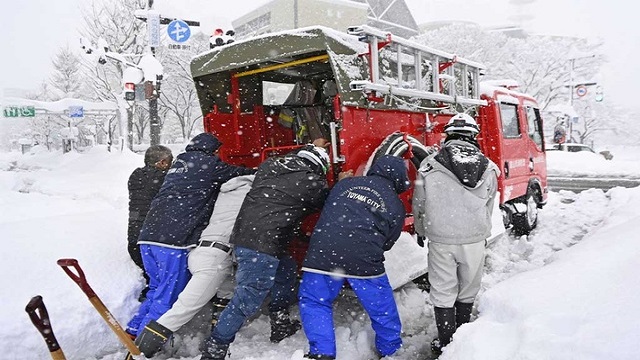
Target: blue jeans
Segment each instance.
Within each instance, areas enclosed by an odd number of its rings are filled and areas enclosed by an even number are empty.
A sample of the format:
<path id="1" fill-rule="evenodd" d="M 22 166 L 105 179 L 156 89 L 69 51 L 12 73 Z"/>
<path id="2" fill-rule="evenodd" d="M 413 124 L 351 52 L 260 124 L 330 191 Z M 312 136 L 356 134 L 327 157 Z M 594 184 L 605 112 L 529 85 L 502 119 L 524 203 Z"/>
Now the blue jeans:
<path id="1" fill-rule="evenodd" d="M 211 334 L 211 338 L 218 344 L 229 344 L 234 340 L 236 334 L 242 326 L 245 320 L 257 313 L 270 291 L 273 296 L 269 307 L 270 311 L 277 311 L 287 309 L 295 299 L 294 293 L 295 279 L 295 262 L 289 257 L 281 260 L 268 254 L 235 245 L 234 251 L 237 263 L 236 280 L 237 284 L 232 298 L 227 306 L 220 314 L 217 324 Z"/>
<path id="2" fill-rule="evenodd" d="M 127 325 L 127 332 L 137 336 L 151 320 L 156 320 L 171 308 L 186 285 L 191 277 L 187 267 L 188 249 L 176 249 L 153 245 L 141 244 L 140 249 L 146 273 L 149 275 L 149 289 L 147 293 L 145 301 L 141 304 L 137 312 Z"/>
<path id="3" fill-rule="evenodd" d="M 310 272 L 304 272 L 299 292 L 299 300 L 300 312 L 303 328 L 310 345 L 310 353 L 316 355 L 327 355 L 336 358 L 336 343 L 334 329 L 332 304 L 339 293 L 345 280 L 349 283 L 370 318 L 375 335 L 375 342 L 376 348 L 380 355 L 387 356 L 396 352 L 403 345 L 400 337 L 401 329 L 401 323 L 393 295 L 393 291 L 386 275 L 374 278 L 361 279 L 351 278 L 341 278 Z"/>

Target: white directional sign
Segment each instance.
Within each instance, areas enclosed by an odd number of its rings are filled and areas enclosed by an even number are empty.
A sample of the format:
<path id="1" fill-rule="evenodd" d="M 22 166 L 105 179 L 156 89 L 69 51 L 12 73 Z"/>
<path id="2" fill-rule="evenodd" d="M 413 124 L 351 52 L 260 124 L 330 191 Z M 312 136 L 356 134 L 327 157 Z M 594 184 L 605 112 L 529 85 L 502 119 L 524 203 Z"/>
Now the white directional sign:
<path id="1" fill-rule="evenodd" d="M 150 10 L 147 14 L 148 33 L 149 39 L 149 46 L 154 47 L 160 47 L 160 13 Z"/>

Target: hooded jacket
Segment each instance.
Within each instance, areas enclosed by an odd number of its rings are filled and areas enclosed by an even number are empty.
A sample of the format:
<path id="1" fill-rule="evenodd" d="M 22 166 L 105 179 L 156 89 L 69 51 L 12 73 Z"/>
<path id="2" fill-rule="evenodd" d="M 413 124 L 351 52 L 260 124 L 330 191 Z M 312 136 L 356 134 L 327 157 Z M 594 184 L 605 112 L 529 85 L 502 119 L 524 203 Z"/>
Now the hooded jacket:
<path id="1" fill-rule="evenodd" d="M 256 175 L 251 189 L 245 198 L 236 221 L 230 240 L 232 244 L 279 257 L 287 253 L 287 247 L 304 216 L 319 210 L 322 206 L 328 192 L 326 176 L 322 168 L 311 161 L 297 156 L 297 152 L 301 150 L 314 151 L 310 145 L 281 157 L 270 158 L 261 164 Z"/>
<path id="2" fill-rule="evenodd" d="M 408 189 L 409 184 L 406 166 L 402 158 L 386 155 L 375 161 L 366 176 L 346 178 L 338 182 L 331 191 L 314 230 L 303 266 L 305 271 L 327 274 L 334 274 L 346 277 L 359 277 L 363 278 L 380 276 L 385 273 L 384 262 L 384 252 L 392 248 L 399 237 L 403 228 L 406 211 L 398 195 Z"/>
<path id="3" fill-rule="evenodd" d="M 446 141 L 444 147 L 437 153 L 431 155 L 424 159 L 419 169 L 413 197 L 413 209 L 416 234 L 425 236 L 432 242 L 455 245 L 475 243 L 486 240 L 491 235 L 491 219 L 497 187 L 497 178 L 500 172 L 498 168 L 491 160 L 487 159 L 473 143 L 455 139 Z"/>
<path id="4" fill-rule="evenodd" d="M 235 166 L 224 163 L 214 152 L 220 147 L 221 143 L 214 135 L 207 133 L 201 133 L 193 138 L 183 153 L 179 154 L 167 174 L 164 182 L 159 192 L 152 202 L 150 210 L 144 222 L 142 230 L 138 240 L 138 244 L 148 244 L 176 248 L 187 248 L 195 246 L 202 231 L 207 225 L 222 184 L 234 177 L 255 173 L 254 169 Z"/>

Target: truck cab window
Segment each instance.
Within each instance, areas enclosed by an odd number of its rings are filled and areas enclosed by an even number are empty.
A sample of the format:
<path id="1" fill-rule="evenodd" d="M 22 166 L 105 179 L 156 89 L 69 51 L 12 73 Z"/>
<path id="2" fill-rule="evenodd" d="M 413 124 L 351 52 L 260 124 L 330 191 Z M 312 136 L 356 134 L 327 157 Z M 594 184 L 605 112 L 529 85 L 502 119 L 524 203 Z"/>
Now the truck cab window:
<path id="1" fill-rule="evenodd" d="M 521 133 L 517 110 L 517 105 L 501 103 L 500 106 L 500 111 L 502 127 L 503 135 L 506 138 L 518 138 Z"/>
<path id="2" fill-rule="evenodd" d="M 528 127 L 528 135 L 541 150 L 543 146 L 543 137 L 540 114 L 538 109 L 529 106 L 526 108 L 526 112 Z"/>

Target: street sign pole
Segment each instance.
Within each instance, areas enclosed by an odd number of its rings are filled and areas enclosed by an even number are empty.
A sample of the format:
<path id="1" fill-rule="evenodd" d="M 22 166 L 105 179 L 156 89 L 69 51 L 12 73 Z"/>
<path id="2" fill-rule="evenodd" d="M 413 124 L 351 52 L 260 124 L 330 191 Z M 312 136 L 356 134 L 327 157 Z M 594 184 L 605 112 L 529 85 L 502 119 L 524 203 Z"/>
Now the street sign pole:
<path id="1" fill-rule="evenodd" d="M 160 132 L 161 132 L 158 114 L 158 104 L 157 100 L 160 95 L 159 88 L 157 85 L 156 87 L 154 96 L 149 97 L 148 101 L 150 120 L 150 145 L 160 145 Z M 148 0 L 148 5 L 149 15 L 153 15 L 154 28 L 153 41 L 151 41 L 151 33 L 149 43 L 152 55 L 155 57 L 155 48 L 160 46 L 160 14 L 152 12 L 154 0 Z M 149 26 L 151 26 L 152 20 L 150 16 L 147 21 Z"/>
<path id="2" fill-rule="evenodd" d="M 160 14 L 152 10 L 153 6 L 154 0 L 148 0 L 147 12 L 146 16 L 142 14 L 136 16 L 137 18 L 148 22 L 149 44 L 152 55 L 155 56 L 156 47 L 160 47 L 160 25 L 170 23 L 175 19 L 171 19 L 160 16 Z M 158 99 L 160 96 L 160 85 L 162 78 L 162 74 L 158 74 L 155 79 L 144 79 L 147 81 L 151 81 L 155 80 L 155 87 L 152 96 L 147 96 L 149 108 L 150 122 L 150 145 L 158 145 L 160 142 L 160 135 L 161 129 L 158 114 Z M 183 21 L 186 25 L 199 26 L 199 22 L 187 20 Z M 188 30 L 188 26 L 186 26 L 186 30 Z"/>

